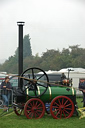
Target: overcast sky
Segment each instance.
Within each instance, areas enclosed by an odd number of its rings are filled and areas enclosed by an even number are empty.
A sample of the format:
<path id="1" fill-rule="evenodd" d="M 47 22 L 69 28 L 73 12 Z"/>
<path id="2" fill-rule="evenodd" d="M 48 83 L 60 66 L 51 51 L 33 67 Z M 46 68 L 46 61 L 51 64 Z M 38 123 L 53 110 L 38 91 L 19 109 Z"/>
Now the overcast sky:
<path id="1" fill-rule="evenodd" d="M 34 55 L 38 52 L 40 56 L 42 53 L 47 51 L 47 49 L 53 49 L 57 50 L 58 49 L 62 50 L 62 48 L 68 48 L 70 44 L 71 45 L 80 45 L 80 47 L 85 48 L 85 0 L 0 0 L 0 60 L 7 59 L 8 59 L 9 56 L 14 55 L 16 49 L 18 45 L 18 30 L 17 21 L 23 21 L 25 22 L 24 31 L 24 35 L 29 34 L 31 39 L 31 44 L 33 56 Z M 0 62 L 1 64 L 1 60 Z"/>

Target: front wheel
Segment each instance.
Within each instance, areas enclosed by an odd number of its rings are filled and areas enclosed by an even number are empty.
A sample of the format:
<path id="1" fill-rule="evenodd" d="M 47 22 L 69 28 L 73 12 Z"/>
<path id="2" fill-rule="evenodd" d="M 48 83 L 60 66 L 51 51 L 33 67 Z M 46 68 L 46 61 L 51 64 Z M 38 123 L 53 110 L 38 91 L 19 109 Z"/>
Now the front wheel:
<path id="1" fill-rule="evenodd" d="M 27 118 L 30 119 L 34 118 L 37 119 L 42 118 L 45 112 L 45 105 L 44 104 L 40 99 L 36 98 L 31 98 L 33 99 L 28 100 L 25 105 L 24 110 L 24 112 Z"/>

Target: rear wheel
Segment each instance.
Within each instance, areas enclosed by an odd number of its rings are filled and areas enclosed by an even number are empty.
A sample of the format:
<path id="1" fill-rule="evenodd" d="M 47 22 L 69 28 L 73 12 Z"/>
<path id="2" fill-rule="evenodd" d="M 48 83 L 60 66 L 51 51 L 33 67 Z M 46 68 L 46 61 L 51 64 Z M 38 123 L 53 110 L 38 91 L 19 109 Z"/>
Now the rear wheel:
<path id="1" fill-rule="evenodd" d="M 14 110 L 15 114 L 19 116 L 24 115 L 24 103 L 18 103 L 17 106 L 14 106 Z"/>
<path id="2" fill-rule="evenodd" d="M 69 97 L 63 96 L 57 96 L 59 97 L 55 97 L 52 101 L 50 106 L 50 110 L 51 114 L 53 117 L 53 118 L 58 119 L 65 118 L 69 118 L 73 115 L 74 109 L 74 105 L 72 101 Z"/>

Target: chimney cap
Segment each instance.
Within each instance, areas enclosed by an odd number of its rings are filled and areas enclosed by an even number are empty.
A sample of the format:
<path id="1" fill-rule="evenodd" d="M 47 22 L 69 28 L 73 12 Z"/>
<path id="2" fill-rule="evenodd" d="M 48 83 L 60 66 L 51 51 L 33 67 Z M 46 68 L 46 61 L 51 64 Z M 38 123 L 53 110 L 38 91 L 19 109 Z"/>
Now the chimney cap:
<path id="1" fill-rule="evenodd" d="M 25 22 L 21 21 L 19 21 L 18 23 L 17 21 L 17 25 L 24 25 Z"/>

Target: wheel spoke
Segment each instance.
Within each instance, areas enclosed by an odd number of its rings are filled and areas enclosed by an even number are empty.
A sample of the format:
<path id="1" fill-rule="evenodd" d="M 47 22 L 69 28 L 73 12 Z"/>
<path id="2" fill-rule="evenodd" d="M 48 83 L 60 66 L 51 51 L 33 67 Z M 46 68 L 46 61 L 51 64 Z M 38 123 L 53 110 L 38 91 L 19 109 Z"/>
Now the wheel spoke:
<path id="1" fill-rule="evenodd" d="M 56 116 L 60 115 L 60 109 L 55 116 L 58 117 Z"/>
<path id="2" fill-rule="evenodd" d="M 38 108 L 41 104 L 40 102 L 36 107 Z"/>
<path id="3" fill-rule="evenodd" d="M 65 108 L 65 110 L 68 109 L 68 110 L 72 110 L 72 108 Z"/>
<path id="4" fill-rule="evenodd" d="M 20 109 L 19 109 L 17 111 L 20 115 Z"/>
<path id="5" fill-rule="evenodd" d="M 47 86 L 39 83 L 36 84 L 42 87 L 47 88 Z"/>
<path id="6" fill-rule="evenodd" d="M 37 108 L 37 112 L 42 112 L 42 110 L 38 110 Z"/>
<path id="7" fill-rule="evenodd" d="M 37 107 L 39 108 L 35 108 L 38 109 L 43 109 L 43 107 Z"/>
<path id="8" fill-rule="evenodd" d="M 30 116 L 32 113 L 33 112 L 29 112 L 28 116 Z"/>
<path id="9" fill-rule="evenodd" d="M 39 115 L 41 114 L 36 111 L 35 113 L 39 116 L 41 116 Z"/>
<path id="10" fill-rule="evenodd" d="M 65 106 L 68 101 L 67 99 L 64 104 Z"/>
<path id="11" fill-rule="evenodd" d="M 34 72 L 32 67 L 32 72 L 33 80 L 35 77 L 34 76 Z"/>
<path id="12" fill-rule="evenodd" d="M 73 104 L 69 104 L 64 107 L 67 107 L 69 106 Z"/>
<path id="13" fill-rule="evenodd" d="M 59 104 L 61 105 L 60 99 L 58 99 Z"/>
<path id="14" fill-rule="evenodd" d="M 60 120 L 62 116 L 62 109 L 60 112 Z"/>
<path id="15" fill-rule="evenodd" d="M 63 110 L 64 117 L 66 118 L 66 116 Z"/>
<path id="16" fill-rule="evenodd" d="M 33 117 L 34 113 L 32 113 L 31 115 L 31 119 Z"/>
<path id="17" fill-rule="evenodd" d="M 55 106 L 52 106 L 52 108 L 58 108 L 60 107 Z"/>
<path id="18" fill-rule="evenodd" d="M 27 83 L 23 86 L 27 86 L 28 87 L 30 83 L 30 82 Z"/>
<path id="19" fill-rule="evenodd" d="M 19 108 L 15 110 L 17 110 L 18 113 L 20 110 Z"/>
<path id="20" fill-rule="evenodd" d="M 30 87 L 31 85 L 32 87 L 32 83 L 30 83 L 32 82 L 28 83 L 25 85 L 23 85 L 28 87 L 24 89 L 26 89 Z"/>
<path id="21" fill-rule="evenodd" d="M 28 105 L 27 108 L 31 108 L 32 107 Z"/>
<path id="22" fill-rule="evenodd" d="M 68 114 L 69 114 L 71 113 L 65 110 L 64 111 Z"/>
<path id="23" fill-rule="evenodd" d="M 64 102 L 64 98 L 62 98 L 62 106 Z"/>
<path id="24" fill-rule="evenodd" d="M 37 80 L 41 79 L 45 74 L 44 74 L 40 76 Z"/>
<path id="25" fill-rule="evenodd" d="M 35 105 L 37 106 L 38 101 L 37 100 Z"/>
<path id="26" fill-rule="evenodd" d="M 57 106 L 61 106 L 55 102 L 53 103 L 56 104 Z"/>
<path id="27" fill-rule="evenodd" d="M 35 104 L 33 99 L 33 101 L 33 107 Z"/>
<path id="28" fill-rule="evenodd" d="M 27 113 L 31 112 L 30 108 L 28 111 L 27 109 Z"/>
<path id="29" fill-rule="evenodd" d="M 36 116 L 36 111 L 34 114 L 34 115 L 36 119 L 37 114 Z"/>
<path id="30" fill-rule="evenodd" d="M 20 115 L 21 115 L 23 110 L 20 109 Z"/>
<path id="31" fill-rule="evenodd" d="M 52 111 L 55 112 L 61 109 L 57 109 Z"/>
<path id="32" fill-rule="evenodd" d="M 32 107 L 33 106 L 31 102 L 28 104 Z"/>

